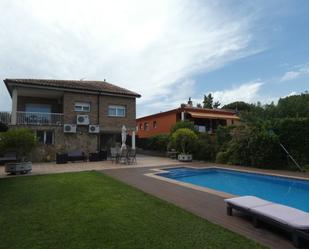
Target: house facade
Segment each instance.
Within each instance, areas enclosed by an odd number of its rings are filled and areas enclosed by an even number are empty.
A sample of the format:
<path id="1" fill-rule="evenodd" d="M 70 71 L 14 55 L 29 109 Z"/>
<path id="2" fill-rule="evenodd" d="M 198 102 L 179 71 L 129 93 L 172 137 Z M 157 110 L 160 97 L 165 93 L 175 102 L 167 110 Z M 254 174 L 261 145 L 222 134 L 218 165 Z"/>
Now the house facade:
<path id="1" fill-rule="evenodd" d="M 169 134 L 170 131 L 173 125 L 180 121 L 188 120 L 193 122 L 196 129 L 200 132 L 206 132 L 210 134 L 215 134 L 216 130 L 219 125 L 223 126 L 232 125 L 237 125 L 241 122 L 235 111 L 231 110 L 217 109 L 207 109 L 203 108 L 193 107 L 191 101 L 189 101 L 188 104 L 183 104 L 178 108 L 163 112 L 157 113 L 152 115 L 141 117 L 136 120 L 137 124 L 137 133 L 139 138 L 145 138 L 161 134 Z"/>
<path id="2" fill-rule="evenodd" d="M 140 95 L 131 91 L 103 81 L 82 81 L 31 79 L 5 79 L 4 82 L 12 98 L 12 111 L 8 113 L 4 112 L 0 113 L 0 122 L 8 124 L 11 127 L 27 127 L 35 131 L 40 145 L 34 155 L 34 161 L 53 160 L 57 152 L 66 151 L 82 150 L 86 153 L 90 153 L 109 148 L 116 142 L 120 142 L 120 135 L 123 124 L 132 136 L 132 140 L 135 139 L 136 117 L 136 100 Z"/>

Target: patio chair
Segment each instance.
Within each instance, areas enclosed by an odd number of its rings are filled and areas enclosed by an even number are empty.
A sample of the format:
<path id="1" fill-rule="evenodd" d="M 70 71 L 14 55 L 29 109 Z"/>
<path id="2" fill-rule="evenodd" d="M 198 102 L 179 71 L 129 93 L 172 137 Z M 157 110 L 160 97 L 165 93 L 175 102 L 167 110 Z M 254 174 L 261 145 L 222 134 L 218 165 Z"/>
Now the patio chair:
<path id="1" fill-rule="evenodd" d="M 232 216 L 232 209 L 235 209 L 245 213 L 253 218 L 253 225 L 257 227 L 260 221 L 277 227 L 288 232 L 292 235 L 292 240 L 295 247 L 299 247 L 300 245 L 301 239 L 309 241 L 309 213 L 287 206 L 266 201 L 262 199 L 256 197 L 250 196 L 242 196 L 244 197 L 239 197 L 227 199 L 225 201 L 227 204 L 227 214 Z"/>
<path id="2" fill-rule="evenodd" d="M 128 153 L 128 157 L 127 160 L 128 164 L 132 164 L 135 163 L 135 164 L 137 163 L 136 158 L 136 151 L 135 149 L 131 149 Z"/>
<path id="3" fill-rule="evenodd" d="M 119 158 L 118 162 L 122 163 L 126 163 L 127 165 L 128 161 L 128 151 L 127 149 L 124 149 L 120 150 Z"/>
<path id="4" fill-rule="evenodd" d="M 115 147 L 114 147 L 110 149 L 111 155 L 111 159 L 112 163 L 118 163 L 119 157 L 119 152 L 118 152 L 119 150 Z"/>

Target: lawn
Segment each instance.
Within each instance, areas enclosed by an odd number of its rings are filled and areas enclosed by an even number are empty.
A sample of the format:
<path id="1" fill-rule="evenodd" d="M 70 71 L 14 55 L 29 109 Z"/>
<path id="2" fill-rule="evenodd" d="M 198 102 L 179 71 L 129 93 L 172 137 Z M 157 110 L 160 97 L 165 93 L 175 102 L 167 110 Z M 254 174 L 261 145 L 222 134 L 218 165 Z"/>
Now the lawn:
<path id="1" fill-rule="evenodd" d="M 18 249 L 27 248 L 35 249 L 39 248 L 50 249 L 71 249 L 122 248 L 127 249 L 150 248 L 186 248 L 190 249 L 199 248 L 251 248 L 264 248 L 254 242 L 211 223 L 173 205 L 149 195 L 100 173 L 94 172 L 83 172 L 81 173 L 70 173 L 39 176 L 20 177 L 0 180 L 0 248 L 10 249 L 14 248 Z"/>

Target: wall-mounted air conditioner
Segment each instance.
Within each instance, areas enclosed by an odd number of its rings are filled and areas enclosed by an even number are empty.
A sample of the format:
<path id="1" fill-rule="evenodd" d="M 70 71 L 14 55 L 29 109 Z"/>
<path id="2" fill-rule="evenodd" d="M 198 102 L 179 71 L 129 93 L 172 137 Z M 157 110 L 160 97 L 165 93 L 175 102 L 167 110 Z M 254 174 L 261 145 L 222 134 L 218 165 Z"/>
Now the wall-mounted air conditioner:
<path id="1" fill-rule="evenodd" d="M 64 126 L 64 133 L 76 133 L 76 125 L 74 124 L 64 124 L 63 128 Z"/>
<path id="2" fill-rule="evenodd" d="M 89 125 L 89 116 L 87 115 L 77 115 L 77 125 Z"/>
<path id="3" fill-rule="evenodd" d="M 89 125 L 89 133 L 99 133 L 100 131 L 100 126 L 98 125 Z"/>

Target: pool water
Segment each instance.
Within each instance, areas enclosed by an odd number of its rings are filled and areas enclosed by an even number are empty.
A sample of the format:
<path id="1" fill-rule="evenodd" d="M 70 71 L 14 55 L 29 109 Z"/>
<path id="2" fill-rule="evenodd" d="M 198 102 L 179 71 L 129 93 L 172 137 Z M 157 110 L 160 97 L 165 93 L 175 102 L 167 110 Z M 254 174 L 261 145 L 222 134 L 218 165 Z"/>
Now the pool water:
<path id="1" fill-rule="evenodd" d="M 158 174 L 161 176 L 177 180 L 183 182 L 205 187 L 239 196 L 248 195 L 256 196 L 266 200 L 278 203 L 297 208 L 304 211 L 309 212 L 309 180 L 301 180 L 290 178 L 254 173 L 249 173 L 238 171 L 215 168 L 199 169 L 195 169 L 183 167 L 168 169 L 168 172 Z"/>

